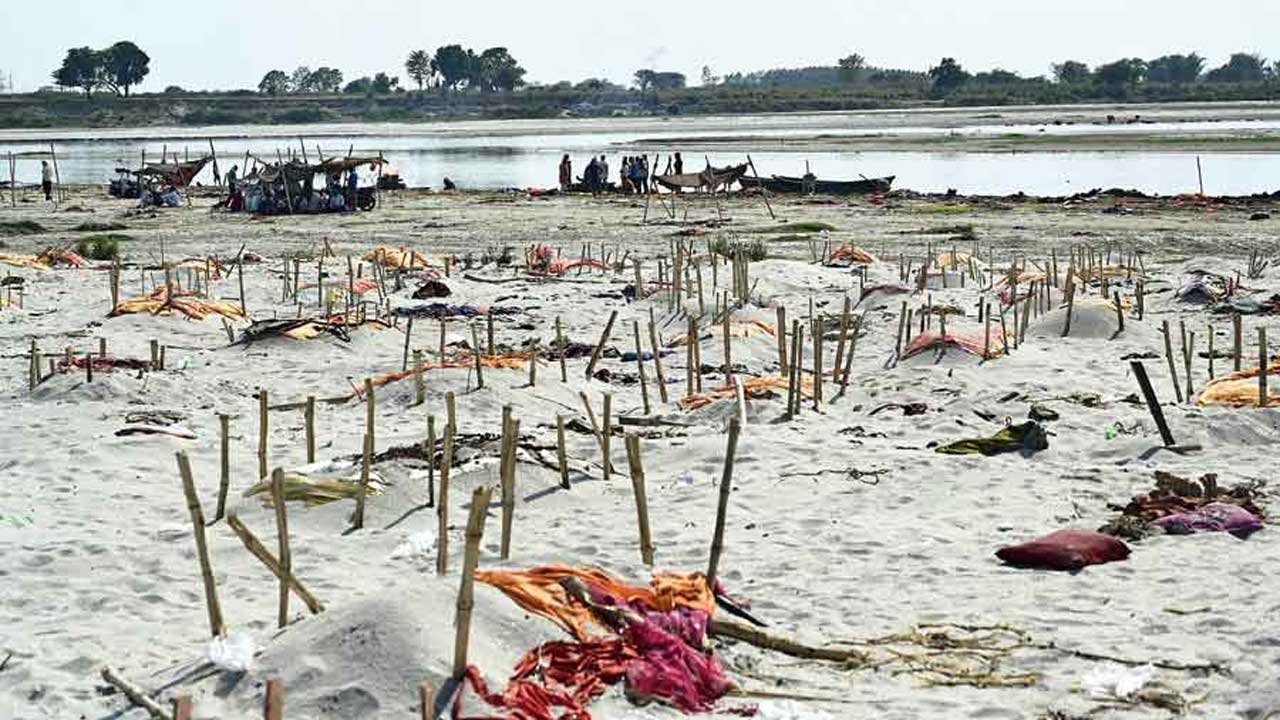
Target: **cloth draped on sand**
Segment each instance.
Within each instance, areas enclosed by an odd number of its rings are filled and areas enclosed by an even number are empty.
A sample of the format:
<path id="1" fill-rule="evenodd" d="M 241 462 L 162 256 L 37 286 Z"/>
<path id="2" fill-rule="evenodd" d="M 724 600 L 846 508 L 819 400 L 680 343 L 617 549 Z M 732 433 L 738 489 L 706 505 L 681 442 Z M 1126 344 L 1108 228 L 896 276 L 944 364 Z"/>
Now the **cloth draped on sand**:
<path id="1" fill-rule="evenodd" d="M 408 269 L 425 268 L 430 264 L 425 255 L 404 247 L 387 246 L 385 245 L 376 247 L 363 255 L 362 260 L 375 263 L 389 269 Z"/>
<path id="2" fill-rule="evenodd" d="M 481 355 L 481 365 L 486 368 L 493 369 L 509 369 L 516 370 L 525 368 L 529 358 L 525 355 L 503 355 L 485 356 Z M 468 354 L 464 356 L 459 356 L 440 362 L 422 365 L 421 372 L 424 373 L 430 370 L 451 369 L 462 369 L 474 367 L 474 356 Z M 371 382 L 374 387 L 379 387 L 411 377 L 419 372 L 415 367 L 407 370 L 385 373 L 372 377 Z M 348 397 L 354 398 L 363 396 L 362 389 L 358 388 Z"/>
<path id="3" fill-rule="evenodd" d="M 0 254 L 0 264 L 18 267 L 28 267 L 42 270 L 57 266 L 64 266 L 78 268 L 86 267 L 88 263 L 83 257 L 73 251 L 54 248 L 50 248 L 38 254 L 30 256 L 26 255 Z"/>
<path id="4" fill-rule="evenodd" d="M 849 263 L 870 265 L 876 262 L 876 258 L 868 252 L 859 247 L 850 245 L 842 245 L 831 252 L 830 259 L 831 262 L 849 262 Z"/>
<path id="5" fill-rule="evenodd" d="M 928 330 L 914 337 L 904 348 L 902 358 L 908 358 L 931 349 L 954 347 L 985 359 L 994 358 L 1004 352 L 1004 337 L 998 328 L 992 327 L 989 336 L 983 331 L 949 331 L 945 335 L 939 331 Z"/>
<path id="6" fill-rule="evenodd" d="M 1047 437 L 1042 427 L 1034 421 L 1028 421 L 1017 425 L 1009 425 L 990 437 L 961 440 L 937 447 L 936 452 L 944 454 L 962 455 L 979 454 L 990 456 L 1010 452 L 1024 451 L 1031 453 L 1048 448 Z"/>
<path id="7" fill-rule="evenodd" d="M 770 337 L 776 337 L 776 331 L 774 327 L 758 320 L 731 320 L 729 324 L 729 337 L 734 338 L 745 339 L 761 335 L 766 335 Z M 684 333 L 674 337 L 671 341 L 664 344 L 668 347 L 681 347 L 686 345 L 688 341 L 688 334 Z M 721 322 L 710 327 L 710 332 L 720 337 L 724 337 L 724 326 Z"/>
<path id="8" fill-rule="evenodd" d="M 230 318 L 241 318 L 246 317 L 239 306 L 231 303 L 200 298 L 194 291 L 172 292 L 162 285 L 144 297 L 125 300 L 118 303 L 109 314 L 109 317 L 131 314 L 171 314 L 174 310 L 193 320 L 201 320 L 211 314 L 215 314 Z"/>
<path id="9" fill-rule="evenodd" d="M 625 680 L 628 697 L 640 700 L 657 699 L 687 712 L 706 711 L 733 686 L 718 662 L 704 647 L 707 621 L 716 604 L 703 574 L 656 574 L 649 587 L 629 586 L 594 568 L 548 566 L 522 571 L 491 570 L 475 572 L 476 580 L 497 587 L 522 608 L 551 620 L 577 638 L 574 642 L 550 641 L 530 650 L 517 664 L 512 678 L 501 694 L 489 691 L 475 666 L 468 668 L 466 679 L 471 688 L 486 702 L 520 720 L 590 720 L 586 704 L 617 682 Z M 623 610 L 624 622 L 620 628 L 605 627 L 590 608 L 570 596 L 560 581 L 572 579 L 585 585 L 592 605 Z M 459 701 L 454 707 L 454 718 L 493 717 L 462 714 Z M 590 635 L 589 629 L 600 629 L 604 637 Z"/>
<path id="10" fill-rule="evenodd" d="M 526 266 L 530 275 L 563 275 L 571 270 L 583 267 L 608 271 L 613 270 L 610 266 L 600 261 L 588 258 L 584 258 L 573 261 L 562 260 L 557 257 L 555 250 L 545 245 L 535 245 L 526 250 Z"/>
<path id="11" fill-rule="evenodd" d="M 1257 378 L 1260 370 L 1256 367 L 1230 374 L 1210 381 L 1200 393 L 1198 404 L 1205 406 L 1215 406 L 1239 408 L 1244 407 L 1258 407 L 1260 398 Z M 1272 361 L 1267 370 L 1268 381 L 1266 403 L 1267 408 L 1280 406 L 1280 395 L 1276 386 L 1280 384 L 1280 361 Z"/>
<path id="12" fill-rule="evenodd" d="M 748 379 L 743 382 L 744 396 L 748 399 L 761 399 L 769 397 L 776 393 L 787 392 L 789 379 L 781 375 L 772 375 Z M 735 386 L 730 385 L 711 389 L 707 392 L 688 395 L 679 400 L 680 407 L 686 411 L 695 410 L 723 400 L 733 399 L 736 394 Z M 805 374 L 802 378 L 800 391 L 803 397 L 813 397 L 814 383 L 812 376 Z"/>

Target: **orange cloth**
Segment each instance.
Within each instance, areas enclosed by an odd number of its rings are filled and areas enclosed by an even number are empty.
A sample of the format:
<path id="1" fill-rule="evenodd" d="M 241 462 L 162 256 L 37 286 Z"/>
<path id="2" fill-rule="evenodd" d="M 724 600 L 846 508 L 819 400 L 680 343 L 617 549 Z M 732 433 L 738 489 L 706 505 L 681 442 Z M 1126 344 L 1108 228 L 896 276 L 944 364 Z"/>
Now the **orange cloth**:
<path id="1" fill-rule="evenodd" d="M 1243 407 L 1259 407 L 1258 367 L 1230 374 L 1211 381 L 1203 388 L 1197 403 L 1202 406 Z M 1267 370 L 1267 407 L 1280 407 L 1280 386 L 1280 361 L 1272 361 Z"/>
<path id="2" fill-rule="evenodd" d="M 927 331 L 916 336 L 904 348 L 902 357 L 905 359 L 930 349 L 941 347 L 957 347 L 979 357 L 992 358 L 1004 353 L 1004 339 L 998 328 L 992 327 L 990 335 L 990 352 L 986 355 L 987 337 L 984 330 L 949 332 L 945 335 L 934 331 Z"/>
<path id="3" fill-rule="evenodd" d="M 494 356 L 481 356 L 481 365 L 486 368 L 495 369 L 506 369 L 519 370 L 527 366 L 528 357 L 520 355 L 496 355 Z M 447 360 L 441 363 L 435 363 L 423 366 L 421 372 L 432 370 L 474 367 L 474 356 L 469 355 Z M 372 378 L 371 382 L 374 387 L 379 387 L 411 377 L 419 372 L 415 367 L 404 371 L 399 371 L 381 374 Z M 362 397 L 362 388 L 357 388 L 350 397 Z"/>
<path id="4" fill-rule="evenodd" d="M 429 264 L 426 256 L 422 254 L 404 247 L 396 247 L 383 245 L 375 248 L 362 256 L 362 260 L 381 264 L 384 268 L 395 269 L 411 269 L 419 267 L 425 267 Z"/>
<path id="5" fill-rule="evenodd" d="M 169 314 L 175 310 L 193 320 L 202 320 L 210 314 L 216 314 L 230 318 L 243 318 L 244 314 L 239 306 L 225 302 L 218 302 L 199 299 L 194 292 L 185 292 L 170 294 L 166 287 L 161 286 L 145 297 L 120 301 L 108 316 L 112 317 L 127 314 Z"/>
<path id="6" fill-rule="evenodd" d="M 861 248 L 856 246 L 844 245 L 833 250 L 830 257 L 830 261 L 839 261 L 844 260 L 860 264 L 872 264 L 876 261 L 874 256 Z"/>
<path id="7" fill-rule="evenodd" d="M 678 606 L 702 611 L 710 615 L 715 610 L 715 599 L 707 585 L 705 576 L 699 573 L 686 574 L 660 573 L 653 576 L 650 588 L 626 585 L 598 569 L 554 565 L 533 568 L 525 571 L 501 570 L 476 570 L 474 576 L 476 580 L 499 589 L 524 610 L 550 619 L 580 641 L 585 641 L 592 635 L 587 630 L 593 626 L 603 631 L 608 631 L 595 618 L 590 609 L 571 600 L 558 581 L 565 578 L 577 578 L 594 590 L 628 602 L 640 601 L 659 611 L 669 611 Z"/>
<path id="8" fill-rule="evenodd" d="M 744 397 L 751 399 L 764 397 L 773 392 L 786 392 L 788 387 L 788 379 L 781 375 L 774 375 L 748 379 L 743 382 Z M 734 398 L 736 394 L 735 387 L 731 385 L 712 389 L 707 392 L 688 395 L 678 401 L 682 409 L 686 411 L 694 410 L 720 401 Z M 811 375 L 802 375 L 801 388 L 802 396 L 813 397 L 814 383 Z"/>

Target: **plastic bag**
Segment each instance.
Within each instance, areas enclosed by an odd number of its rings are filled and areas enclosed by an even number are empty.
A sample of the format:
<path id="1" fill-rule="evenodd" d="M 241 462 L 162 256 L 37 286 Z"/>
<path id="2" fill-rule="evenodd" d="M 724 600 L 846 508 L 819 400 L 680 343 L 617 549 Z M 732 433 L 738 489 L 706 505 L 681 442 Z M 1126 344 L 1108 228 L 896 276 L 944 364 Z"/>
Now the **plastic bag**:
<path id="1" fill-rule="evenodd" d="M 232 632 L 226 637 L 213 638 L 207 647 L 207 657 L 210 662 L 221 670 L 232 672 L 246 672 L 251 668 L 256 648 L 252 639 L 248 634 Z"/>
<path id="2" fill-rule="evenodd" d="M 1157 669 L 1151 665 L 1131 667 L 1112 665 L 1095 669 L 1084 677 L 1083 686 L 1087 694 L 1092 698 L 1105 699 L 1129 699 L 1151 681 Z"/>

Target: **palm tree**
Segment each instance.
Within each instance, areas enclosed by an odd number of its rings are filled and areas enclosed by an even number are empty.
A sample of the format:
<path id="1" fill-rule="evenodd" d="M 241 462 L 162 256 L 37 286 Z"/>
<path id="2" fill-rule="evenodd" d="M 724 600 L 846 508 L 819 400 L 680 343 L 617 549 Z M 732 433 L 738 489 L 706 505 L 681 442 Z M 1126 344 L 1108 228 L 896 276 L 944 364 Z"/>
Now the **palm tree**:
<path id="1" fill-rule="evenodd" d="M 418 86 L 421 92 L 426 82 L 434 73 L 432 58 L 430 54 L 423 50 L 416 50 L 410 53 L 405 63 L 406 72 Z"/>

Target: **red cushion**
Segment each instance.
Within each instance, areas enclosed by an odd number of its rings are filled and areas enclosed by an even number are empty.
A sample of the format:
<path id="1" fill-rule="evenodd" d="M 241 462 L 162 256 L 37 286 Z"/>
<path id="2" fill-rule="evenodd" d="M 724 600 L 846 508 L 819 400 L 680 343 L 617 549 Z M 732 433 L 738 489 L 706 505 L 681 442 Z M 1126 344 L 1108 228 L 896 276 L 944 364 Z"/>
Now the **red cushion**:
<path id="1" fill-rule="evenodd" d="M 1030 542 L 998 549 L 996 556 L 1013 567 L 1038 569 L 1072 571 L 1088 566 L 1127 559 L 1131 551 L 1124 543 L 1112 536 L 1095 532 L 1071 530 L 1060 530 Z"/>

